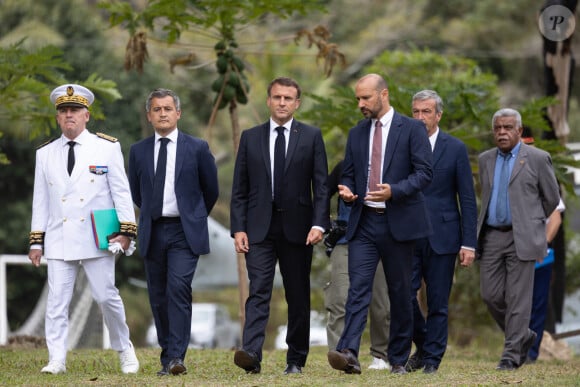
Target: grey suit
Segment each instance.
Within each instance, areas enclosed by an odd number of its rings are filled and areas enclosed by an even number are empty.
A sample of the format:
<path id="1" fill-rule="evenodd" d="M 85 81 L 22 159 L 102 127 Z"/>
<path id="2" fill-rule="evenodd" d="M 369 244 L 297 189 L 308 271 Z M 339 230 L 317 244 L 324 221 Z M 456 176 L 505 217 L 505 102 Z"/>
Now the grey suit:
<path id="1" fill-rule="evenodd" d="M 558 187 L 549 154 L 544 151 L 521 143 L 510 178 L 508 188 L 509 204 L 512 220 L 512 229 L 497 230 L 485 225 L 493 187 L 494 173 L 498 150 L 494 148 L 482 153 L 479 158 L 479 174 L 481 186 L 481 208 L 478 220 L 478 254 L 481 270 L 481 294 L 492 316 L 505 333 L 505 340 L 502 358 L 521 366 L 524 343 L 529 340 L 528 328 L 531 310 L 534 272 L 534 261 L 545 256 L 547 247 L 545 228 L 545 220 L 556 207 L 559 201 Z"/>

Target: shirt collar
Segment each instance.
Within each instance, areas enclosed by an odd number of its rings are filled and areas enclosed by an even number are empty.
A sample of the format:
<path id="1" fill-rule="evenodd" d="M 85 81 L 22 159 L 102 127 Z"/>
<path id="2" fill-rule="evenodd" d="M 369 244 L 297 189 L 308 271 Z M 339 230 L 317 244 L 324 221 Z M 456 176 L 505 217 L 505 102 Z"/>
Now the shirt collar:
<path id="1" fill-rule="evenodd" d="M 433 150 L 437 140 L 439 133 L 439 127 L 437 127 L 435 132 L 431 135 L 430 134 L 429 139 L 431 146 L 432 150 Z"/>
<path id="2" fill-rule="evenodd" d="M 519 142 L 508 152 L 506 153 L 510 154 L 510 158 L 517 156 L 517 155 L 519 152 L 521 146 L 521 142 Z M 502 152 L 503 153 L 498 147 L 498 157 L 501 156 Z"/>
<path id="3" fill-rule="evenodd" d="M 282 125 L 280 125 L 275 122 L 274 122 L 272 118 L 270 118 L 270 131 L 274 133 L 276 132 L 276 128 L 282 126 L 285 128 L 285 132 L 287 130 L 289 131 L 291 127 L 293 122 L 293 118 L 292 118 L 288 121 Z"/>
<path id="4" fill-rule="evenodd" d="M 68 146 L 68 142 L 70 141 L 74 141 L 75 143 L 80 144 L 86 143 L 87 136 L 90 134 L 87 129 L 85 129 L 73 140 L 72 140 L 68 138 L 63 134 L 61 136 L 61 142 L 63 147 Z"/>
<path id="5" fill-rule="evenodd" d="M 176 143 L 177 141 L 178 134 L 178 130 L 176 127 L 176 129 L 170 132 L 165 138 L 167 138 L 171 141 L 170 142 Z M 155 133 L 155 143 L 157 143 L 160 138 L 162 138 L 156 131 Z"/>
<path id="6" fill-rule="evenodd" d="M 392 107 L 390 107 L 389 111 L 383 115 L 380 119 L 383 128 L 384 128 L 388 127 L 394 115 L 394 108 Z M 373 128 L 375 124 L 376 126 L 376 123 L 377 119 L 373 119 L 372 122 Z"/>

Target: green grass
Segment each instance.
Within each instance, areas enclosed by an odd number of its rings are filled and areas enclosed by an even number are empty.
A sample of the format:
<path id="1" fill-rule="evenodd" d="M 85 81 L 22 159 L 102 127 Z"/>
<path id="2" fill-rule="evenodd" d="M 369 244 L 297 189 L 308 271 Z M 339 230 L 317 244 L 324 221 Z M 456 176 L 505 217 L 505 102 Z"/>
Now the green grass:
<path id="1" fill-rule="evenodd" d="M 497 386 L 511 384 L 530 386 L 580 386 L 580 357 L 575 357 L 570 361 L 539 361 L 532 365 L 526 365 L 514 372 L 500 372 L 495 370 L 502 344 L 497 345 L 497 337 L 483 335 L 464 348 L 450 346 L 437 374 L 428 376 L 420 372 L 404 375 L 392 375 L 388 372 L 366 370 L 371 360 L 367 353 L 368 343 L 364 346 L 360 358 L 363 371 L 361 375 L 348 375 L 330 368 L 326 358 L 327 349 L 323 347 L 313 347 L 302 375 L 282 375 L 285 364 L 285 351 L 279 350 L 265 351 L 261 375 L 248 375 L 233 364 L 233 350 L 189 350 L 186 360 L 189 374 L 177 377 L 157 377 L 159 349 L 137 348 L 137 354 L 141 363 L 141 369 L 137 375 L 124 375 L 120 373 L 117 354 L 113 350 L 83 349 L 70 351 L 67 360 L 67 373 L 58 375 L 45 375 L 38 372 L 47 363 L 47 350 L 4 347 L 0 347 L 0 385 L 51 386 L 78 386 L 82 385 L 99 386 L 350 386 L 373 385 L 414 386 Z"/>

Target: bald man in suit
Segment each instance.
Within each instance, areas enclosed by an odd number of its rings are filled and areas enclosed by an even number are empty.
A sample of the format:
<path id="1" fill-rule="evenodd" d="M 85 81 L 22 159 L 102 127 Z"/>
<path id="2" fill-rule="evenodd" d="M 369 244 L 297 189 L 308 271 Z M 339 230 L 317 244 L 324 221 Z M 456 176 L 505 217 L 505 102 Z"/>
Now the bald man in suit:
<path id="1" fill-rule="evenodd" d="M 411 347 L 413 324 L 412 293 L 411 286 L 413 249 L 415 240 L 429 235 L 432 231 L 422 190 L 426 188 L 432 179 L 432 154 L 424 122 L 398 114 L 390 105 L 387 82 L 378 74 L 370 74 L 359 79 L 354 90 L 359 108 L 365 118 L 350 130 L 346 147 L 342 183 L 339 187 L 339 196 L 352 206 L 346 235 L 349 245 L 349 272 L 350 284 L 346 306 L 345 327 L 336 349 L 328 352 L 328 360 L 331 367 L 352 374 L 361 374 L 358 358 L 361 337 L 366 323 L 367 313 L 371 298 L 373 280 L 378 262 L 382 262 L 387 283 L 391 310 L 391 319 L 389 343 L 387 354 L 392 373 L 404 374 Z"/>

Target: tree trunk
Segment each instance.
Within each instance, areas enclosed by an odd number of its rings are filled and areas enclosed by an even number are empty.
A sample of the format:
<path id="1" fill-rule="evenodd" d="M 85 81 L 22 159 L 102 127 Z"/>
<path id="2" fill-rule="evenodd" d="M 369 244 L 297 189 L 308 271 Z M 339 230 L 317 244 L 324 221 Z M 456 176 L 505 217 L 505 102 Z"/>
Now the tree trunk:
<path id="1" fill-rule="evenodd" d="M 542 139 L 555 139 L 559 140 L 561 144 L 566 145 L 570 130 L 567 120 L 569 104 L 569 99 L 573 81 L 575 62 L 571 50 L 571 43 L 573 35 L 562 41 L 554 41 L 542 34 L 543 42 L 543 56 L 545 79 L 545 91 L 547 96 L 553 96 L 559 99 L 557 103 L 547 108 L 545 115 L 550 125 L 551 130 L 543 133 Z M 542 8 L 542 11 L 549 6 L 558 5 L 566 7 L 574 14 L 577 4 L 577 0 L 546 0 Z"/>
<path id="2" fill-rule="evenodd" d="M 240 321 L 242 334 L 245 321 L 245 304 L 249 294 L 247 271 L 245 258 L 245 254 L 238 253 L 237 256 L 238 278 L 239 300 L 239 311 L 238 313 Z M 240 133 L 239 120 L 237 112 L 237 105 L 235 100 L 232 100 L 229 107 L 230 116 L 232 129 L 234 156 L 235 159 L 238 152 Z"/>

